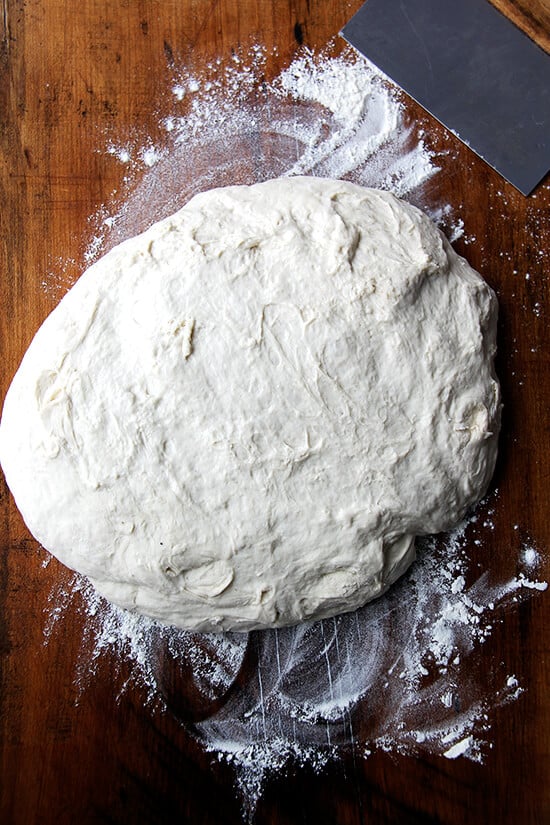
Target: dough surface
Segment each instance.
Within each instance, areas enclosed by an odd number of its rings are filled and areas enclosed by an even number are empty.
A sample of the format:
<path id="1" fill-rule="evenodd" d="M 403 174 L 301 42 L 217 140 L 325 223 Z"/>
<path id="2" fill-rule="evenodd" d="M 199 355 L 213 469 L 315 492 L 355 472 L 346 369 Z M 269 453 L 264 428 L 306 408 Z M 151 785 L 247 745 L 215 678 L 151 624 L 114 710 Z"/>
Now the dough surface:
<path id="1" fill-rule="evenodd" d="M 0 460 L 18 506 L 32 534 L 64 563 L 89 577 L 100 592 L 117 604 L 179 626 L 206 631 L 281 626 L 352 610 L 384 592 L 414 559 L 414 536 L 449 529 L 485 491 L 495 463 L 500 402 L 494 371 L 496 300 L 492 291 L 423 213 L 389 194 L 340 181 L 312 178 L 290 178 L 208 191 L 193 198 L 182 210 L 115 248 L 88 269 L 43 324 L 26 353 L 6 398 L 0 429 Z"/>

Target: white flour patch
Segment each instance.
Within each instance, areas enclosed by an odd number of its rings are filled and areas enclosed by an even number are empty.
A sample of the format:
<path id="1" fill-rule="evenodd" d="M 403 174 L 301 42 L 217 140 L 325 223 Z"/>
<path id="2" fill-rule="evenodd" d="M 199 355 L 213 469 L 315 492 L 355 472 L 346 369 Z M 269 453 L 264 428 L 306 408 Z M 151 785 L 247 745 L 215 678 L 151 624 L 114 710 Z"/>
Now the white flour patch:
<path id="1" fill-rule="evenodd" d="M 399 96 L 373 66 L 349 49 L 338 57 L 329 51 L 319 55 L 306 50 L 271 83 L 264 79 L 267 57 L 265 50 L 256 45 L 245 59 L 237 56 L 227 63 L 216 61 L 198 74 L 192 70 L 178 72 L 172 83 L 168 111 L 159 115 L 164 137 L 163 145 L 156 145 L 145 135 L 140 145 L 109 141 L 105 151 L 125 165 L 127 194 L 116 211 L 101 209 L 93 218 L 94 233 L 84 257 L 87 265 L 116 243 L 145 229 L 153 222 L 174 212 L 199 191 L 232 183 L 252 183 L 274 177 L 303 174 L 349 179 L 358 184 L 386 189 L 423 207 L 423 185 L 439 171 L 436 160 L 425 144 L 422 131 L 406 124 Z M 451 209 L 448 205 L 439 223 L 452 235 Z"/>
<path id="2" fill-rule="evenodd" d="M 490 688 L 480 694 L 476 679 L 482 664 L 479 650 L 514 604 L 548 585 L 531 576 L 535 571 L 527 546 L 518 549 L 518 575 L 501 582 L 490 582 L 488 572 L 476 574 L 468 555 L 474 540 L 489 531 L 486 501 L 474 516 L 446 537 L 420 540 L 418 559 L 408 574 L 383 597 L 356 612 L 291 628 L 247 634 L 196 634 L 163 626 L 108 604 L 83 578 L 75 574 L 69 587 L 52 592 L 45 631 L 46 642 L 57 631 L 69 606 L 83 612 L 83 651 L 77 674 L 78 689 L 83 692 L 100 673 L 103 654 L 109 652 L 119 663 L 118 696 L 131 684 L 141 689 L 149 706 L 173 713 L 203 744 L 205 749 L 234 766 L 245 809 L 251 814 L 267 777 L 290 762 L 323 768 L 328 762 L 353 750 L 366 757 L 377 749 L 411 755 L 430 752 L 451 759 L 463 756 L 478 762 L 492 745 L 487 739 L 492 708 L 518 698 L 523 691 L 518 678 L 497 667 Z M 208 712 L 196 722 L 195 710 L 199 706 Z M 165 680 L 167 669 L 176 676 L 175 684 Z M 186 681 L 192 680 L 194 699 L 190 694 Z M 530 570 L 523 564 L 527 552 Z M 130 677 L 124 665 L 131 662 Z"/>
<path id="3" fill-rule="evenodd" d="M 132 149 L 128 146 L 119 145 L 110 143 L 107 147 L 107 153 L 114 156 L 122 163 L 126 164 L 130 162 L 132 155 Z"/>
<path id="4" fill-rule="evenodd" d="M 532 544 L 525 544 L 523 548 L 521 560 L 524 567 L 528 570 L 536 570 L 540 565 L 542 560 L 540 554 Z"/>
<path id="5" fill-rule="evenodd" d="M 488 558 L 480 570 L 472 559 L 491 535 L 496 517 L 491 502 L 484 502 L 470 520 L 448 536 L 420 540 L 418 561 L 387 595 L 353 614 L 283 630 L 248 634 L 201 635 L 167 628 L 107 604 L 81 576 L 51 594 L 45 629 L 45 640 L 62 631 L 64 614 L 75 609 L 82 613 L 83 641 L 76 679 L 80 692 L 101 674 L 106 661 L 118 663 L 117 696 L 130 685 L 140 688 L 152 712 L 170 712 L 202 742 L 205 749 L 234 767 L 245 810 L 251 817 L 266 777 L 290 764 L 307 763 L 321 770 L 329 761 L 351 752 L 366 758 L 376 750 L 412 755 L 424 753 L 480 761 L 492 745 L 488 738 L 493 706 L 516 700 L 523 692 L 519 679 L 502 664 L 486 663 L 483 649 L 507 611 L 524 599 L 537 596 L 547 585 L 535 576 L 543 559 L 531 544 L 514 545 L 519 570 L 515 576 L 496 583 Z M 148 134 L 132 145 L 111 140 L 103 150 L 125 166 L 124 190 L 113 207 L 103 207 L 92 217 L 93 237 L 84 256 L 87 264 L 119 242 L 181 207 L 195 192 L 232 183 L 251 183 L 273 177 L 296 174 L 343 177 L 356 183 L 389 189 L 425 209 L 453 239 L 464 235 L 464 225 L 449 204 L 426 202 L 426 185 L 437 173 L 438 162 L 426 148 L 422 132 L 406 124 L 400 99 L 371 65 L 349 50 L 338 56 L 331 50 L 317 56 L 306 50 L 273 81 L 265 81 L 267 54 L 258 46 L 248 55 L 214 63 L 201 72 L 183 70 L 167 80 L 169 94 L 158 120 L 164 140 L 157 146 Z"/>
<path id="6" fill-rule="evenodd" d="M 153 166 L 161 160 L 165 153 L 152 145 L 144 147 L 140 150 L 140 158 L 144 165 L 149 168 Z"/>

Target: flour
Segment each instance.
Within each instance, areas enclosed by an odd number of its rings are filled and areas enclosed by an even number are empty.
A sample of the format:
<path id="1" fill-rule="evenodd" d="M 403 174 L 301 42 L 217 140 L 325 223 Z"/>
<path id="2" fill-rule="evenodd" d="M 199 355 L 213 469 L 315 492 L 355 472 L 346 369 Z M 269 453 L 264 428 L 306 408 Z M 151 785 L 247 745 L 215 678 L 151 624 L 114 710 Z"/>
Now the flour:
<path id="1" fill-rule="evenodd" d="M 524 546 L 522 554 L 522 563 L 527 570 L 533 570 L 537 568 L 541 563 L 541 557 L 535 547 L 529 544 Z"/>
<path id="2" fill-rule="evenodd" d="M 88 264 L 119 241 L 142 231 L 154 221 L 173 213 L 199 191 L 231 183 L 251 183 L 280 176 L 302 174 L 348 179 L 356 183 L 388 190 L 417 204 L 452 236 L 453 219 L 451 206 L 432 214 L 431 205 L 423 200 L 422 186 L 439 171 L 436 159 L 425 143 L 422 131 L 405 124 L 400 96 L 374 67 L 350 49 L 335 57 L 333 47 L 318 55 L 306 50 L 271 83 L 264 80 L 268 55 L 264 48 L 256 45 L 245 58 L 236 54 L 230 62 L 215 61 L 198 74 L 193 69 L 178 71 L 170 87 L 172 99 L 168 112 L 160 114 L 160 125 L 166 135 L 162 145 L 145 136 L 141 143 L 109 140 L 105 151 L 124 166 L 127 191 L 117 211 L 100 210 L 93 218 L 94 234 L 84 257 Z M 243 155 L 243 145 L 253 156 L 253 162 Z"/>
<path id="3" fill-rule="evenodd" d="M 108 154 L 112 155 L 117 158 L 120 162 L 125 164 L 130 162 L 131 158 L 131 151 L 129 147 L 125 146 L 116 145 L 111 143 L 107 146 L 107 150 Z"/>
<path id="4" fill-rule="evenodd" d="M 350 753 L 366 758 L 376 750 L 410 755 L 434 754 L 480 761 L 498 739 L 490 730 L 493 707 L 517 700 L 522 694 L 521 674 L 512 674 L 505 663 L 487 661 L 485 647 L 509 611 L 527 598 L 538 598 L 547 585 L 536 576 L 545 559 L 529 538 L 522 543 L 518 524 L 509 547 L 501 549 L 517 560 L 517 575 L 499 581 L 491 570 L 491 558 L 484 555 L 481 570 L 475 562 L 476 552 L 494 540 L 491 525 L 505 518 L 495 493 L 452 535 L 424 540 L 415 566 L 386 596 L 356 613 L 289 630 L 239 636 L 202 637 L 162 627 L 114 608 L 98 596 L 87 582 L 76 576 L 52 592 L 46 618 L 45 639 L 62 632 L 65 613 L 78 609 L 83 615 L 84 635 L 76 680 L 80 692 L 103 674 L 104 658 L 121 663 L 115 690 L 120 694 L 127 690 L 126 677 L 141 693 L 153 712 L 172 712 L 187 724 L 162 680 L 157 663 L 159 649 L 177 668 L 192 664 L 186 671 L 203 704 L 229 694 L 228 702 L 190 729 L 210 754 L 233 765 L 245 810 L 251 815 L 266 778 L 289 764 L 307 763 L 320 771 L 331 760 Z M 359 184 L 389 188 L 425 209 L 449 234 L 465 232 L 455 206 L 429 201 L 425 185 L 436 178 L 440 160 L 427 149 L 422 132 L 406 125 L 399 98 L 368 63 L 349 50 L 338 56 L 331 47 L 320 55 L 305 51 L 278 77 L 265 83 L 267 53 L 258 46 L 249 55 L 216 62 L 202 72 L 184 70 L 166 79 L 169 96 L 158 117 L 164 137 L 153 144 L 148 134 L 132 146 L 110 134 L 104 151 L 125 170 L 124 189 L 91 219 L 93 240 L 88 249 L 89 260 L 182 205 L 197 191 L 226 183 L 248 183 L 306 168 L 309 174 L 326 174 L 329 168 L 346 170 L 345 177 Z M 74 269 L 70 266 L 58 285 L 53 272 L 44 287 L 57 297 Z M 142 159 L 141 150 L 153 145 L 162 157 L 150 168 Z M 235 149 L 249 148 L 247 158 Z"/>
<path id="5" fill-rule="evenodd" d="M 479 763 L 492 745 L 487 739 L 492 708 L 517 699 L 523 691 L 518 678 L 496 667 L 492 691 L 480 695 L 475 676 L 484 665 L 478 648 L 489 639 L 513 604 L 548 585 L 531 577 L 537 568 L 521 569 L 528 546 L 518 547 L 518 574 L 506 581 L 489 583 L 487 571 L 476 577 L 469 556 L 473 538 L 486 536 L 483 515 L 493 508 L 488 500 L 450 536 L 420 541 L 418 562 L 388 594 L 355 613 L 297 627 L 251 634 L 200 635 L 165 627 L 118 609 L 104 600 L 79 576 L 52 592 L 46 627 L 46 641 L 62 627 L 63 614 L 70 608 L 81 610 L 85 619 L 82 655 L 77 674 L 78 691 L 84 691 L 102 672 L 103 655 L 108 652 L 121 664 L 116 689 L 120 696 L 128 687 L 121 663 L 131 661 L 130 683 L 139 689 L 152 710 L 175 713 L 185 723 L 191 721 L 174 704 L 174 695 L 166 691 L 158 664 L 160 650 L 177 667 L 188 667 L 184 677 L 192 679 L 202 705 L 225 696 L 225 701 L 204 720 L 194 724 L 192 730 L 209 752 L 233 765 L 246 810 L 252 811 L 267 777 L 290 762 L 322 769 L 328 762 L 351 751 L 366 757 L 377 750 L 407 755 L 438 754 L 450 759 L 464 756 Z M 230 691 L 238 678 L 239 689 Z"/>

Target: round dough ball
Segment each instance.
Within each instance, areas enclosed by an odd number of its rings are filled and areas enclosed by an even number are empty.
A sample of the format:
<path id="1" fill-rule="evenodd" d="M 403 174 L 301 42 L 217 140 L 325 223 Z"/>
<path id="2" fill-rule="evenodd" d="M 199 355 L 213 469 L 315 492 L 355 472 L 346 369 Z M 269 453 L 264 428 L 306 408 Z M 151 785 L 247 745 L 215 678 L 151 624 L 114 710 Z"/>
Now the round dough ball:
<path id="1" fill-rule="evenodd" d="M 6 398 L 0 430 L 0 457 L 11 491 L 32 534 L 61 561 L 89 577 L 100 592 L 115 603 L 179 626 L 203 630 L 275 627 L 352 610 L 384 592 L 414 559 L 414 536 L 449 529 L 484 492 L 494 468 L 500 403 L 494 371 L 496 301 L 492 291 L 422 212 L 389 194 L 339 181 L 311 178 L 289 178 L 204 192 L 141 235 L 119 245 L 90 267 L 42 325 L 24 358 Z"/>

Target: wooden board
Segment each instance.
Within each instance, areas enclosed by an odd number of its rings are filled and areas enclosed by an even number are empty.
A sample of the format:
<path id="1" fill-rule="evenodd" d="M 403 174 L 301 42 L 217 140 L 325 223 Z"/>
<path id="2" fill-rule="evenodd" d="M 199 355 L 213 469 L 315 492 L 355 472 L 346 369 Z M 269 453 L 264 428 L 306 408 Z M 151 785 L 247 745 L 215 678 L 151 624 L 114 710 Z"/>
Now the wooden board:
<path id="1" fill-rule="evenodd" d="M 550 0 L 491 0 L 492 4 L 508 17 L 523 31 L 528 35 L 542 48 L 550 53 Z"/>
<path id="2" fill-rule="evenodd" d="M 359 2 L 308 0 L 115 0 L 111 2 L 51 0 L 3 0 L 0 54 L 1 235 L 2 239 L 0 339 L 2 397 L 36 329 L 58 301 L 64 284 L 72 283 L 84 267 L 95 224 L 89 220 L 101 206 L 140 182 L 124 182 L 125 167 L 100 147 L 149 135 L 160 138 L 158 109 L 178 66 L 203 66 L 258 41 L 268 49 L 265 73 L 273 78 L 303 45 L 321 50 L 358 8 Z M 114 689 L 116 667 L 129 668 L 109 649 L 81 696 L 74 683 L 86 620 L 74 600 L 64 611 L 63 630 L 44 644 L 44 625 L 53 608 L 51 593 L 70 576 L 30 537 L 3 481 L 0 490 L 0 821 L 13 825 L 56 823 L 239 823 L 242 817 L 231 768 L 213 761 L 173 715 L 146 708 L 143 690 L 129 688 L 117 702 Z M 485 764 L 426 755 L 404 756 L 379 751 L 365 759 L 351 752 L 320 774 L 295 767 L 269 781 L 256 813 L 257 823 L 473 823 L 541 823 L 550 820 L 550 707 L 547 697 L 550 663 L 547 633 L 550 597 L 542 593 L 507 612 L 483 653 L 482 667 L 506 666 L 526 690 L 516 702 L 492 709 Z M 498 489 L 494 533 L 484 551 L 491 554 L 494 575 L 514 575 L 520 541 L 533 543 L 547 559 L 550 552 L 548 508 L 550 432 L 549 312 L 550 183 L 544 183 L 526 199 L 409 102 L 409 118 L 422 118 L 432 148 L 453 152 L 433 186 L 433 202 L 451 204 L 465 220 L 465 234 L 455 245 L 497 290 L 500 306 L 498 369 L 505 403 L 500 457 L 494 484 Z M 531 23 L 542 44 L 549 42 L 545 5 L 532 4 Z M 529 4 L 505 4 L 523 15 Z"/>

